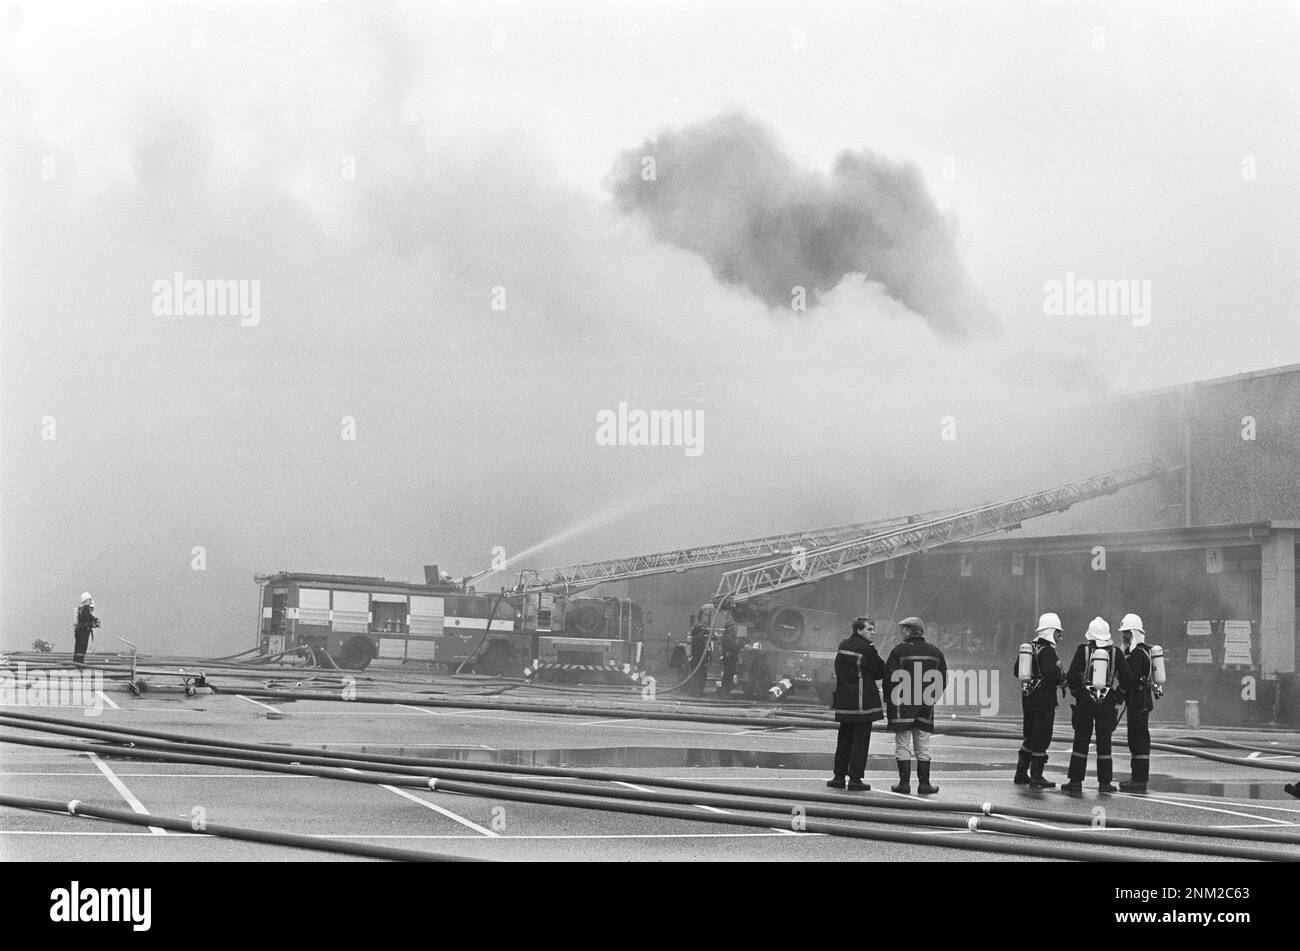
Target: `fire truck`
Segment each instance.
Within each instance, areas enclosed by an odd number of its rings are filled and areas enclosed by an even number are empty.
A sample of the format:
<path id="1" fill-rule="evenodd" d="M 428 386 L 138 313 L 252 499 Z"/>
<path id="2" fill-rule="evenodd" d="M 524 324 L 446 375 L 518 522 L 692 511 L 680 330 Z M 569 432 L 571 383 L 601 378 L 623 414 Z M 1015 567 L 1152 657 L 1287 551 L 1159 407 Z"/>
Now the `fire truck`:
<path id="1" fill-rule="evenodd" d="M 1164 468 L 1152 462 L 1012 499 L 962 510 L 931 513 L 768 536 L 521 573 L 514 589 L 495 595 L 477 593 L 471 582 L 487 572 L 456 582 L 429 565 L 424 585 L 357 576 L 284 573 L 257 578 L 262 590 L 259 647 L 269 655 L 304 645 L 329 654 L 341 668 L 363 669 L 374 659 L 417 661 L 483 673 L 582 679 L 591 673 L 638 678 L 645 626 L 640 606 L 624 598 L 584 596 L 578 592 L 601 584 L 698 567 L 749 562 L 722 575 L 708 612 L 714 638 L 730 627 L 745 647 L 738 675 L 750 694 L 776 689 L 776 695 L 805 686 L 824 696 L 833 684 L 833 659 L 843 628 L 835 614 L 793 604 L 787 592 L 852 570 L 959 541 L 1017 528 L 1023 522 L 1164 474 Z"/>
<path id="2" fill-rule="evenodd" d="M 619 598 L 577 597 L 543 591 L 482 593 L 465 581 L 457 582 L 429 565 L 424 584 L 390 581 L 381 577 L 287 572 L 255 577 L 260 589 L 259 651 L 271 656 L 305 646 L 345 669 L 361 670 L 377 659 L 399 663 L 416 662 L 450 671 L 463 670 L 496 675 L 550 676 L 555 671 L 558 679 L 579 679 L 574 673 L 618 675 L 625 679 L 635 672 L 645 631 L 639 605 Z"/>
<path id="3" fill-rule="evenodd" d="M 751 696 L 772 691 L 777 698 L 794 689 L 812 690 L 827 703 L 834 684 L 833 664 L 838 643 L 847 633 L 836 614 L 797 604 L 790 591 L 855 569 L 964 540 L 1017 528 L 1024 520 L 1065 510 L 1077 503 L 1164 475 L 1164 466 L 1151 462 L 1008 500 L 957 510 L 948 510 L 829 527 L 579 564 L 521 575 L 519 590 L 573 592 L 604 583 L 696 568 L 743 562 L 750 564 L 724 572 L 705 615 L 715 641 L 729 628 L 743 647 L 737 673 L 739 683 Z M 716 643 L 713 664 L 718 666 Z"/>

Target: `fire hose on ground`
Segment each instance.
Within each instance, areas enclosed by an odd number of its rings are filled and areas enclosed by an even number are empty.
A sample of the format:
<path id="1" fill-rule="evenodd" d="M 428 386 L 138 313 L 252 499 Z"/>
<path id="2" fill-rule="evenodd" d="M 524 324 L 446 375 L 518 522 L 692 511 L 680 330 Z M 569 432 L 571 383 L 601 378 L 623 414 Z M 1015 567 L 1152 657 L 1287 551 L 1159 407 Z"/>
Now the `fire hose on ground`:
<path id="1" fill-rule="evenodd" d="M 837 729 L 839 724 L 830 718 L 762 717 L 725 716 L 708 713 L 690 713 L 582 705 L 567 707 L 534 703 L 496 702 L 477 702 L 447 699 L 403 698 L 384 695 L 358 695 L 348 698 L 329 693 L 302 691 L 287 691 L 259 688 L 241 689 L 237 691 L 247 696 L 287 700 L 295 699 L 485 710 L 579 716 L 595 715 L 613 718 L 705 723 L 769 728 L 786 727 L 805 729 Z M 1151 749 L 1225 763 L 1246 768 L 1295 773 L 1295 766 L 1252 759 L 1227 756 L 1189 747 L 1152 741 Z M 937 734 L 984 739 L 1022 741 L 1021 734 L 1008 731 L 986 730 L 941 722 L 936 724 Z M 1114 746 L 1127 747 L 1124 741 L 1115 739 Z M 1057 735 L 1055 739 L 1068 739 L 1068 735 Z M 210 684 L 215 693 L 222 689 Z"/>
<path id="2" fill-rule="evenodd" d="M 433 790 L 501 800 L 766 829 L 780 828 L 768 817 L 712 812 L 659 804 L 655 793 L 640 793 L 634 802 L 604 795 L 614 790 L 604 790 L 601 795 L 590 795 L 590 788 L 578 793 L 553 793 L 493 785 L 484 782 L 417 778 L 345 768 L 313 767 L 213 756 L 200 756 L 124 748 L 115 750 L 114 755 L 137 759 L 243 769 L 341 780 L 351 782 Z M 960 850 L 1086 861 L 1150 861 L 1137 856 L 1115 855 L 1057 845 L 992 837 L 978 841 L 935 838 L 933 834 L 885 829 L 871 829 L 803 819 L 799 832 Z M 105 745 L 42 739 L 3 737 L 0 741 L 80 752 L 107 753 Z M 979 820 L 974 817 L 965 826 L 971 832 L 979 831 Z M 1015 827 L 1016 836 L 1026 835 L 1025 828 Z M 790 815 L 783 803 L 780 812 Z"/>
<path id="3" fill-rule="evenodd" d="M 431 769 L 432 760 L 417 766 L 400 766 L 376 761 L 411 758 L 345 755 L 328 751 L 292 751 L 258 752 L 235 749 L 236 744 L 200 743 L 187 748 L 183 742 L 118 738 L 114 731 L 84 728 L 63 728 L 60 732 L 87 735 L 107 735 L 112 743 L 133 743 L 154 750 L 109 748 L 96 744 L 72 744 L 16 738 L 13 742 L 78 750 L 108 752 L 129 757 L 257 769 L 334 778 L 443 789 L 452 792 L 469 792 L 455 784 L 492 785 L 571 796 L 575 794 L 573 784 L 508 776 L 481 778 L 456 760 L 452 769 Z M 1031 810 L 1006 809 L 987 803 L 977 806 L 948 806 L 938 803 L 901 800 L 882 802 L 829 794 L 731 788 L 721 784 L 692 784 L 597 771 L 473 764 L 499 773 L 577 776 L 624 783 L 630 778 L 644 785 L 684 785 L 724 797 L 712 799 L 709 805 L 790 814 L 789 800 L 798 800 L 805 816 L 908 825 L 924 825 L 1008 833 L 1096 844 L 1099 831 L 1041 830 L 992 815 L 995 811 L 1025 819 L 1091 822 L 1088 817 Z M 1125 836 L 1122 840 L 1107 837 L 1104 841 L 1120 847 L 1179 851 L 1242 859 L 1300 860 L 1300 852 L 1288 854 L 1235 846 Z M 1155 831 L 1192 836 L 1241 839 L 1286 844 L 1300 844 L 1300 836 L 1274 830 L 1238 830 L 1206 829 L 1175 824 L 1118 819 L 1107 822 L 1105 828 Z M 576 793 L 608 799 L 652 801 L 698 805 L 699 796 L 651 791 L 579 787 Z M 388 774 L 349 771 L 381 765 Z M 510 799 L 499 788 L 477 794 Z M 940 812 L 975 812 L 970 816 L 936 816 Z M 898 814 L 907 811 L 926 814 L 915 818 Z M 568 803 L 580 807 L 609 808 L 580 803 Z M 687 812 L 686 817 L 699 821 L 700 814 Z M 42 729 L 20 723 L 24 729 Z"/>
<path id="4" fill-rule="evenodd" d="M 198 826 L 187 820 L 95 806 L 75 799 L 68 802 L 0 794 L 0 805 L 20 809 L 104 820 L 129 825 L 160 828 L 172 831 L 340 854 L 398 861 L 451 862 L 474 862 L 487 860 L 329 839 L 304 835 L 209 823 L 205 822 Z"/>
<path id="5" fill-rule="evenodd" d="M 564 792 L 572 788 L 555 782 L 494 777 L 479 781 L 478 773 L 497 772 L 512 776 L 549 776 L 626 783 L 629 776 L 604 771 L 543 767 L 511 767 L 492 764 L 469 764 L 453 760 L 429 760 L 290 748 L 249 751 L 246 744 L 202 742 L 189 737 L 175 741 L 122 737 L 107 729 L 50 726 L 41 729 L 73 736 L 84 736 L 145 749 L 230 757 L 234 752 L 249 760 L 343 768 L 376 767 L 405 776 L 472 781 Z M 821 814 L 825 818 L 865 819 L 864 806 L 929 813 L 962 812 L 995 818 L 992 813 L 1033 821 L 1063 821 L 1092 825 L 1092 817 L 991 805 L 949 805 L 937 802 L 900 800 L 888 798 L 864 800 L 853 796 L 732 787 L 725 785 L 632 776 L 639 785 L 654 785 L 733 797 L 725 802 L 715 801 L 716 805 L 737 807 L 734 796 L 792 800 L 801 804 L 822 803 L 839 808 L 839 812 Z M 1273 830 L 1226 830 L 1189 827 L 1167 822 L 1117 819 L 1106 823 L 1106 827 L 1300 846 L 1299 834 Z M 622 790 L 601 790 L 598 794 L 618 798 L 637 799 L 644 798 Z M 695 797 L 675 793 L 667 795 L 670 801 L 694 803 Z M 1238 851 L 1220 853 L 1231 857 L 1242 857 Z M 1204 854 L 1204 848 L 1186 849 Z M 790 809 L 786 803 L 778 811 Z"/>

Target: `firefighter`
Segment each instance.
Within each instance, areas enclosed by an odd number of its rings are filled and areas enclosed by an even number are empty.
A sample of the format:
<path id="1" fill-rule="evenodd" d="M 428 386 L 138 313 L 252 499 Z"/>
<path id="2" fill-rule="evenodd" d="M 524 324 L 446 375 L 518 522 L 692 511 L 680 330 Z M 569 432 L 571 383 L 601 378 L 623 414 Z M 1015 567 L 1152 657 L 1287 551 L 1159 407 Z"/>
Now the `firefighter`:
<path id="1" fill-rule="evenodd" d="M 736 671 L 740 652 L 740 643 L 735 624 L 728 621 L 721 636 L 721 676 L 717 694 L 720 698 L 729 696 L 734 687 Z"/>
<path id="2" fill-rule="evenodd" d="M 876 681 L 884 674 L 885 666 L 872 640 L 875 632 L 874 624 L 870 618 L 861 615 L 853 621 L 851 635 L 839 644 L 834 662 L 835 688 L 831 705 L 839 725 L 833 777 L 827 784 L 829 788 L 844 789 L 847 775 L 849 791 L 868 791 L 871 787 L 862 781 L 869 753 L 872 723 L 882 718 L 883 711 Z"/>
<path id="3" fill-rule="evenodd" d="M 690 632 L 690 693 L 702 697 L 708 673 L 708 651 L 710 636 L 710 623 L 712 606 L 705 604 Z"/>
<path id="4" fill-rule="evenodd" d="M 1097 774 L 1100 792 L 1115 792 L 1118 788 L 1112 784 L 1113 770 L 1111 739 L 1118 720 L 1117 704 L 1133 687 L 1133 678 L 1124 655 L 1112 641 L 1110 627 L 1104 619 L 1097 617 L 1089 624 L 1084 643 L 1077 648 L 1067 676 L 1068 687 L 1075 700 L 1072 710 L 1073 744 L 1067 782 L 1061 792 L 1076 794 L 1081 792 L 1092 735 L 1095 727 L 1097 751 Z"/>
<path id="5" fill-rule="evenodd" d="M 73 662 L 79 664 L 83 663 L 90 642 L 93 638 L 93 631 L 100 626 L 100 619 L 94 615 L 94 601 L 89 592 L 83 592 L 78 607 L 74 627 L 74 649 Z"/>
<path id="6" fill-rule="evenodd" d="M 1155 681 L 1155 669 L 1150 646 L 1145 643 L 1145 633 L 1140 616 L 1126 613 L 1119 628 L 1123 638 L 1124 653 L 1133 678 L 1133 685 L 1123 699 L 1126 704 L 1128 745 L 1131 759 L 1131 773 L 1129 781 L 1120 783 L 1119 790 L 1129 792 L 1146 792 L 1149 777 L 1150 757 L 1150 742 L 1149 719 L 1155 700 L 1163 694 L 1163 687 Z"/>
<path id="7" fill-rule="evenodd" d="M 904 640 L 891 651 L 885 666 L 884 682 L 887 695 L 888 728 L 895 734 L 895 752 L 900 782 L 891 788 L 894 792 L 910 793 L 911 760 L 914 756 L 917 762 L 918 793 L 922 795 L 936 794 L 940 790 L 930 783 L 930 741 L 934 728 L 934 707 L 941 699 L 946 683 L 947 670 L 944 655 L 938 647 L 925 641 L 923 621 L 916 617 L 908 617 L 899 623 Z"/>
<path id="8" fill-rule="evenodd" d="M 1055 645 L 1055 636 L 1061 632 L 1061 623 L 1057 614 L 1049 612 L 1040 616 L 1034 641 L 1030 645 L 1028 680 L 1024 678 L 1026 671 L 1016 670 L 1022 684 L 1023 739 L 1014 779 L 1015 785 L 1029 785 L 1036 789 L 1054 788 L 1057 784 L 1042 777 L 1054 728 L 1058 689 L 1064 678 Z M 1017 668 L 1024 661 L 1018 660 Z"/>

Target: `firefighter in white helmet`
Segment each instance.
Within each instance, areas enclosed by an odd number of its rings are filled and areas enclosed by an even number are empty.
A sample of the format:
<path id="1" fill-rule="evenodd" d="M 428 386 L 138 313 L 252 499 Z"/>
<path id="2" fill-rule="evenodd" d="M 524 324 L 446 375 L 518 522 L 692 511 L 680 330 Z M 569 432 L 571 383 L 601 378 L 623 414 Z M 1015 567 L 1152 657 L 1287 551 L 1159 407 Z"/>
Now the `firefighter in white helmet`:
<path id="1" fill-rule="evenodd" d="M 1047 612 L 1039 618 L 1035 638 L 1030 644 L 1022 646 L 1021 653 L 1028 646 L 1028 656 L 1018 658 L 1015 671 L 1022 685 L 1023 738 L 1014 779 L 1015 785 L 1029 785 L 1035 788 L 1054 788 L 1057 784 L 1044 778 L 1043 772 L 1048 760 L 1048 748 L 1052 738 L 1059 689 L 1065 678 L 1056 649 L 1055 638 L 1062 631 L 1058 614 Z M 1023 665 L 1029 669 L 1018 669 Z"/>
<path id="2" fill-rule="evenodd" d="M 1134 682 L 1124 699 L 1127 704 L 1127 732 L 1131 763 L 1130 781 L 1120 783 L 1120 790 L 1128 792 L 1146 792 L 1149 777 L 1150 757 L 1150 742 L 1149 719 L 1155 700 L 1162 694 L 1162 688 L 1155 680 L 1151 648 L 1145 641 L 1145 633 L 1140 616 L 1131 613 L 1125 615 L 1119 626 L 1122 635 L 1125 657 L 1132 672 Z"/>
<path id="3" fill-rule="evenodd" d="M 93 598 L 89 592 L 83 592 L 80 599 L 75 618 L 74 627 L 74 650 L 73 661 L 78 664 L 83 663 L 94 629 L 100 627 L 100 619 L 95 616 Z"/>
<path id="4" fill-rule="evenodd" d="M 1086 772 L 1088 753 L 1095 727 L 1097 741 L 1097 774 L 1100 792 L 1114 792 L 1111 741 L 1118 719 L 1117 709 L 1120 698 L 1133 687 L 1132 675 L 1123 654 L 1112 641 L 1110 627 L 1104 619 L 1097 617 L 1089 624 L 1084 643 L 1077 648 L 1067 676 L 1067 684 L 1075 700 L 1072 710 L 1074 737 L 1067 782 L 1061 792 L 1080 793 Z"/>

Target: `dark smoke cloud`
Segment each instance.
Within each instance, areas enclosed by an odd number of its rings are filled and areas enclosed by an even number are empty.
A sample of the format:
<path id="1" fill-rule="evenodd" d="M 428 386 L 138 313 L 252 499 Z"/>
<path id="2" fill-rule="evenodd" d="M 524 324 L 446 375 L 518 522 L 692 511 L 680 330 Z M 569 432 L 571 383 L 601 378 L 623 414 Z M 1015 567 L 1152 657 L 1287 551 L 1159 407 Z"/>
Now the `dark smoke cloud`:
<path id="1" fill-rule="evenodd" d="M 957 251 L 955 222 L 940 212 L 926 192 L 920 172 L 913 164 L 891 162 L 867 150 L 841 153 L 830 176 L 796 167 L 767 128 L 745 113 L 732 112 L 684 128 L 667 131 L 617 159 L 609 184 L 620 209 L 644 216 L 659 239 L 702 256 L 720 281 L 747 289 L 773 308 L 790 308 L 793 286 L 805 287 L 810 307 L 850 274 L 881 283 L 889 295 L 926 320 L 935 331 L 947 337 L 966 337 L 994 330 L 995 323 L 981 295 L 972 288 Z M 654 179 L 643 173 L 647 156 L 654 157 Z"/>

